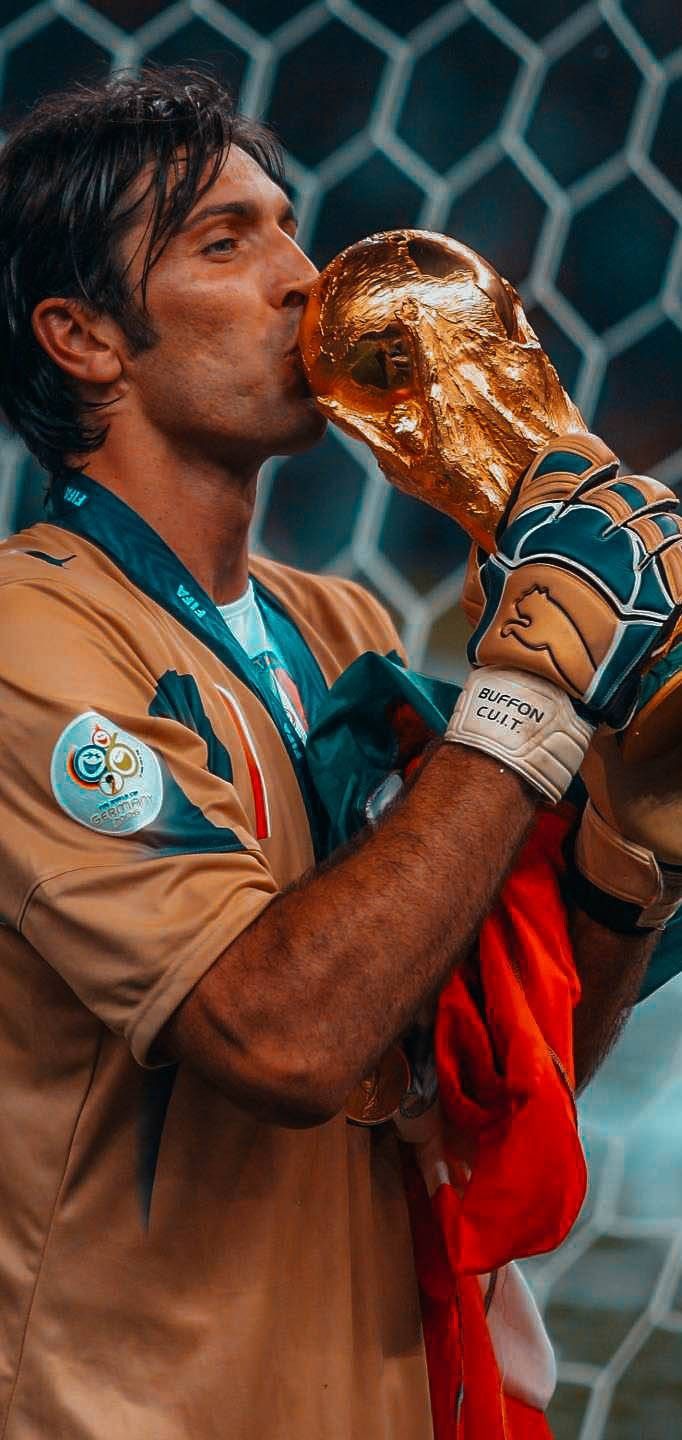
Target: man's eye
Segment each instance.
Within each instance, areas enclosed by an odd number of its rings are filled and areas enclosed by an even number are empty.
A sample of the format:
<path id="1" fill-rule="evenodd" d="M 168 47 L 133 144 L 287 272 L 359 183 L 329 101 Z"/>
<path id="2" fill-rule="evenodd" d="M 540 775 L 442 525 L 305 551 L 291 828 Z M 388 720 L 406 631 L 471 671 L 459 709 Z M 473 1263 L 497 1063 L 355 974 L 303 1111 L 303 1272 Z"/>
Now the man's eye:
<path id="1" fill-rule="evenodd" d="M 224 236 L 211 242 L 203 248 L 202 253 L 210 253 L 217 251 L 220 253 L 227 253 L 235 246 L 237 242 L 234 237 Z"/>

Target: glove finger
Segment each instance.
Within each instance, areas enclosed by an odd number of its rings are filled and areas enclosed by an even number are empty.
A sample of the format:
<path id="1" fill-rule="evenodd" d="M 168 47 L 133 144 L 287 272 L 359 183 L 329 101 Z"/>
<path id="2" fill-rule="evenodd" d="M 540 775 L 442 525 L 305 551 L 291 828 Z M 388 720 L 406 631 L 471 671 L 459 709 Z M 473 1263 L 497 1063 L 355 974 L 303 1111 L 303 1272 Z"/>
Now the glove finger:
<path id="1" fill-rule="evenodd" d="M 511 508 L 505 519 L 505 528 L 509 527 L 518 516 L 534 506 L 574 500 L 583 488 L 589 488 L 592 484 L 606 482 L 617 474 L 619 462 L 613 451 L 597 436 L 590 434 L 570 434 L 560 442 L 554 441 L 540 452 L 522 480 Z"/>
<path id="2" fill-rule="evenodd" d="M 613 515 L 616 524 L 626 522 L 629 516 L 647 511 L 653 512 L 679 508 L 679 501 L 675 494 L 661 482 L 652 477 L 628 474 L 607 477 L 596 471 L 574 488 L 572 500 L 599 505 Z"/>
<path id="3" fill-rule="evenodd" d="M 677 618 L 676 613 L 682 605 L 682 518 L 669 516 L 665 519 L 674 520 L 676 533 L 662 535 L 659 527 L 659 537 L 657 543 L 652 531 L 647 530 L 647 539 L 639 533 L 648 549 L 649 563 L 655 563 L 659 576 L 669 592 L 675 623 L 674 627 L 668 626 L 668 633 L 671 628 L 677 628 Z M 644 569 L 647 563 L 646 559 L 640 563 L 640 568 Z M 633 525 L 629 528 L 640 528 Z M 641 526 L 647 522 L 641 521 Z"/>

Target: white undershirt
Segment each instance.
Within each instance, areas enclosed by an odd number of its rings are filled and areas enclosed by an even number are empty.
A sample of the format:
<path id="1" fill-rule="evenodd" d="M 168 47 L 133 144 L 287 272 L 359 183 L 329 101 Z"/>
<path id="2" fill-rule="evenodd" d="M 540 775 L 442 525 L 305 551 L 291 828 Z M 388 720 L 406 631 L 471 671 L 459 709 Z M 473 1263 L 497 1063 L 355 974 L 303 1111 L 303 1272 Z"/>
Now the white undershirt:
<path id="1" fill-rule="evenodd" d="M 230 629 L 234 637 L 251 659 L 272 647 L 269 641 L 263 618 L 254 593 L 253 583 L 250 579 L 248 585 L 244 593 L 233 602 L 217 607 L 221 616 Z"/>
<path id="2" fill-rule="evenodd" d="M 253 584 L 250 579 L 247 588 L 238 599 L 225 605 L 217 607 L 221 616 L 229 628 L 234 637 L 251 660 L 265 653 L 276 657 L 276 665 L 265 672 L 296 733 L 304 745 L 307 738 L 307 726 L 303 723 L 305 718 L 294 703 L 278 674 L 279 666 L 286 674 L 284 679 L 289 676 L 288 668 L 268 635 L 264 620 L 254 592 Z M 299 708 L 301 698 L 297 696 Z"/>

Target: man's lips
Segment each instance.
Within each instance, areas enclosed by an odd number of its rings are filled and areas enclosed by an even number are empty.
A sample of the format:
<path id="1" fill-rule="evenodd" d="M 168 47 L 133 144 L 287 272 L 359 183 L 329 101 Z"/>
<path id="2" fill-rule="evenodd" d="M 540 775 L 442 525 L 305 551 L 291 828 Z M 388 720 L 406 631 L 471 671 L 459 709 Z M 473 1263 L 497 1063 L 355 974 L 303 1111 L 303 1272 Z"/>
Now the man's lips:
<path id="1" fill-rule="evenodd" d="M 310 388 L 305 371 L 299 346 L 297 344 L 285 353 L 285 360 L 290 363 L 297 376 L 297 381 L 302 383 L 307 394 L 311 394 Z"/>

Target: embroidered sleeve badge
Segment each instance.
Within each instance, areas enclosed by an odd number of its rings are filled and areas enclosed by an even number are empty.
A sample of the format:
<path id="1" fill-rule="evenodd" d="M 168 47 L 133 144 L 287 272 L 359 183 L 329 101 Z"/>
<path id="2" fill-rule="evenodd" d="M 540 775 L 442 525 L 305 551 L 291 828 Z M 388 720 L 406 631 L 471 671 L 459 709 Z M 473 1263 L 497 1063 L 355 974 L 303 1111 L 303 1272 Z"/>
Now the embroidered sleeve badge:
<path id="1" fill-rule="evenodd" d="M 73 719 L 66 727 L 57 741 L 52 754 L 50 778 L 53 792 L 60 807 L 73 819 L 90 829 L 116 835 L 131 834 L 152 823 L 160 812 L 163 795 L 163 782 L 159 761 L 151 748 L 98 713 L 89 711 Z"/>

